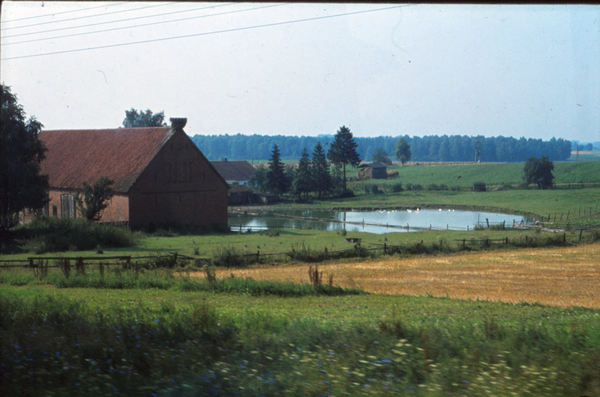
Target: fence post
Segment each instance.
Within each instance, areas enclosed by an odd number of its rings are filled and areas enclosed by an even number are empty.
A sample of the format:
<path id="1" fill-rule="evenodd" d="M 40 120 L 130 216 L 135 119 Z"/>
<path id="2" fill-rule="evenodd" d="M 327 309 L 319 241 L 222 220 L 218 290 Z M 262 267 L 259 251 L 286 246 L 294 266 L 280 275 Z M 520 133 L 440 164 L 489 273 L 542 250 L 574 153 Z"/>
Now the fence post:
<path id="1" fill-rule="evenodd" d="M 29 260 L 29 266 L 33 268 L 33 258 L 28 258 Z"/>
<path id="2" fill-rule="evenodd" d="M 384 254 L 387 254 L 387 246 L 385 242 L 384 245 Z"/>
<path id="3" fill-rule="evenodd" d="M 566 242 L 566 233 L 563 233 L 563 242 Z"/>
<path id="4" fill-rule="evenodd" d="M 409 225 L 407 222 L 407 231 L 409 231 Z"/>
<path id="5" fill-rule="evenodd" d="M 467 246 L 466 245 L 466 239 L 463 239 L 463 247 Z"/>
<path id="6" fill-rule="evenodd" d="M 508 236 L 507 238 L 506 236 L 505 245 L 508 245 L 508 239 L 509 241 Z"/>
<path id="7" fill-rule="evenodd" d="M 487 227 L 489 230 L 489 221 L 487 217 L 486 220 Z"/>
<path id="8" fill-rule="evenodd" d="M 259 259 L 260 251 L 258 249 L 256 257 L 256 260 L 258 263 Z"/>
<path id="9" fill-rule="evenodd" d="M 569 218 L 570 210 L 568 210 L 567 219 L 566 217 L 567 221 Z"/>
<path id="10" fill-rule="evenodd" d="M 582 237 L 583 229 L 580 230 L 579 241 L 581 241 Z"/>
<path id="11" fill-rule="evenodd" d="M 467 231 L 469 231 L 469 225 L 467 225 Z"/>

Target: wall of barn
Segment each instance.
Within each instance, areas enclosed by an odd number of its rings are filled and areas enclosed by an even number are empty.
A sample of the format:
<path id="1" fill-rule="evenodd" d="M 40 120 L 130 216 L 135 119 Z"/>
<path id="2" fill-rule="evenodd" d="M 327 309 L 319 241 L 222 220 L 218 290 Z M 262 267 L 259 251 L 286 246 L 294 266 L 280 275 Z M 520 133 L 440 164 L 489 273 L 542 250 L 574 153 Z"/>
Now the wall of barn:
<path id="1" fill-rule="evenodd" d="M 200 153 L 195 145 L 183 131 L 178 131 L 172 136 L 155 157 L 129 191 L 129 215 L 130 227 L 136 228 L 151 224 L 179 223 L 183 224 L 190 223 L 200 225 L 227 226 L 227 194 L 228 186 L 224 183 L 210 164 Z"/>
<path id="2" fill-rule="evenodd" d="M 103 212 L 101 220 L 103 222 L 118 222 L 127 221 L 129 216 L 129 208 L 128 197 L 125 195 L 114 195 L 109 205 Z M 61 201 L 61 196 L 66 195 L 76 196 L 76 192 L 72 190 L 64 190 L 50 189 L 48 194 L 49 200 L 47 205 L 42 212 L 45 216 L 68 217 L 74 214 Z M 76 217 L 78 218 L 82 216 L 75 209 Z M 70 211 L 63 214 L 63 210 Z"/>

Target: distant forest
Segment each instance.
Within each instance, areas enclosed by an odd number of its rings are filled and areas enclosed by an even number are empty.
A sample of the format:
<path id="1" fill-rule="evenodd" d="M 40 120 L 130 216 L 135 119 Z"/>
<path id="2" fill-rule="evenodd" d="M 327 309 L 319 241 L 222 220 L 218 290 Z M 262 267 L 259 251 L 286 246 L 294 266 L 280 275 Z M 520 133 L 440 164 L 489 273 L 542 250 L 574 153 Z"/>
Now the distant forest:
<path id="1" fill-rule="evenodd" d="M 550 161 L 563 161 L 569 159 L 571 152 L 571 141 L 552 138 L 549 142 L 538 139 L 532 139 L 505 137 L 496 137 L 486 138 L 482 136 L 474 137 L 454 135 L 413 137 L 403 136 L 411 146 L 412 156 L 411 161 L 475 161 L 476 147 L 480 148 L 482 162 L 525 162 L 529 157 L 547 155 Z M 322 135 L 315 137 L 299 136 L 231 135 L 224 134 L 207 136 L 195 135 L 192 139 L 208 159 L 213 161 L 225 158 L 232 160 L 265 160 L 270 158 L 273 146 L 278 145 L 282 160 L 298 160 L 304 148 L 311 154 L 317 142 L 321 142 L 327 152 L 330 144 L 333 140 L 333 135 Z M 395 144 L 400 137 L 381 136 L 368 138 L 354 137 L 358 147 L 358 153 L 363 161 L 369 162 L 379 146 L 384 149 L 392 161 L 397 161 L 393 156 Z"/>

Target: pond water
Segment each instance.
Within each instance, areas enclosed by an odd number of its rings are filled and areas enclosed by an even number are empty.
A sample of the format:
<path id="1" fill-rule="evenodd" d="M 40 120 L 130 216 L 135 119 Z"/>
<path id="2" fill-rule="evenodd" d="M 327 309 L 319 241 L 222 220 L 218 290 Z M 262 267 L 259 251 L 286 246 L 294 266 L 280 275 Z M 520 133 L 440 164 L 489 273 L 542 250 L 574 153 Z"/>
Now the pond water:
<path id="1" fill-rule="evenodd" d="M 478 224 L 491 225 L 505 222 L 506 227 L 512 227 L 513 223 L 529 222 L 527 218 L 517 215 L 472 211 L 419 209 L 417 210 L 348 211 L 312 210 L 296 210 L 241 214 L 229 214 L 229 225 L 232 231 L 260 230 L 276 228 L 289 229 L 311 229 L 325 231 L 334 231 L 345 229 L 349 232 L 356 231 L 378 234 L 394 232 L 407 232 L 425 230 L 463 230 L 472 229 Z"/>

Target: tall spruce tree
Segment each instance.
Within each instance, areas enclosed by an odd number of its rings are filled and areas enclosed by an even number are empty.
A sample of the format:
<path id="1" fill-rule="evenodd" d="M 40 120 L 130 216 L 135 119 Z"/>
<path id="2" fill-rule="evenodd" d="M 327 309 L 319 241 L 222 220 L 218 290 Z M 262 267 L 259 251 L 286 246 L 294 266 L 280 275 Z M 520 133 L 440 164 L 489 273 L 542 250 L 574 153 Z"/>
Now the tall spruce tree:
<path id="1" fill-rule="evenodd" d="M 329 167 L 324 150 L 320 142 L 318 142 L 314 149 L 312 159 L 313 188 L 310 190 L 317 192 L 319 199 L 323 195 L 331 192 L 333 188 L 333 184 L 331 176 L 329 172 Z"/>
<path id="2" fill-rule="evenodd" d="M 283 194 L 289 190 L 290 183 L 289 182 L 287 176 L 284 171 L 284 166 L 280 159 L 280 154 L 278 146 L 274 144 L 271 157 L 269 161 L 269 170 L 267 173 L 267 187 L 274 193 L 279 194 Z"/>
<path id="3" fill-rule="evenodd" d="M 308 153 L 305 147 L 300 158 L 293 182 L 293 189 L 295 194 L 300 197 L 304 196 L 305 199 L 308 198 L 308 195 L 313 185 L 312 180 L 312 176 L 310 166 L 310 161 Z"/>
<path id="4" fill-rule="evenodd" d="M 361 161 L 359 154 L 357 152 L 358 144 L 354 141 L 352 133 L 349 128 L 342 126 L 337 132 L 331 145 L 328 154 L 328 158 L 335 164 L 341 164 L 343 169 L 343 190 L 346 191 L 346 166 L 347 164 L 355 167 L 359 165 Z"/>

